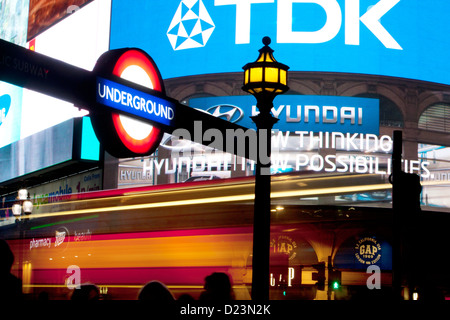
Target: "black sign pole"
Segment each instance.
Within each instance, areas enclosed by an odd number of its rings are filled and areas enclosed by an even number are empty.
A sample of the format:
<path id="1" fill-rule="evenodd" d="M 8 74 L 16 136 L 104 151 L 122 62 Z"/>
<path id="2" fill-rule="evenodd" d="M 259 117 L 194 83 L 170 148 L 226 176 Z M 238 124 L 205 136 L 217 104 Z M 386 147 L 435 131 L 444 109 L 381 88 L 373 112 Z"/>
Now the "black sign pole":
<path id="1" fill-rule="evenodd" d="M 96 74 L 86 70 L 30 50 L 0 39 L 0 80 L 72 103 L 80 108 L 93 112 L 109 107 L 96 102 Z M 123 111 L 115 110 L 115 111 L 138 119 L 144 122 L 161 127 L 165 132 L 176 134 L 176 129 L 186 129 L 190 134 L 194 142 L 202 143 L 205 132 L 210 129 L 218 129 L 222 133 L 223 143 L 213 145 L 222 150 L 253 160 L 253 154 L 249 154 L 244 148 L 236 148 L 235 141 L 229 141 L 236 139 L 234 135 L 227 134 L 227 130 L 248 132 L 246 128 L 181 104 L 175 100 L 163 95 L 159 92 L 120 78 L 109 76 L 109 80 L 125 85 L 133 89 L 147 93 L 170 101 L 176 105 L 176 112 L 173 125 L 169 126 L 155 123 L 151 121 Z M 227 146 L 235 146 L 234 150 L 225 150 Z"/>
<path id="2" fill-rule="evenodd" d="M 0 80 L 5 81 L 18 86 L 32 90 L 79 105 L 85 102 L 82 93 L 86 93 L 87 87 L 92 77 L 91 73 L 83 69 L 35 52 L 3 40 L 0 40 Z"/>
<path id="3" fill-rule="evenodd" d="M 395 130 L 393 134 L 392 172 L 392 177 L 391 181 L 392 185 L 393 229 L 393 247 L 392 258 L 393 262 L 392 269 L 392 276 L 393 296 L 394 300 L 401 300 L 402 280 L 403 270 L 402 255 L 401 251 L 402 245 L 402 235 L 401 214 L 400 187 L 401 166 L 402 150 L 402 131 Z"/>

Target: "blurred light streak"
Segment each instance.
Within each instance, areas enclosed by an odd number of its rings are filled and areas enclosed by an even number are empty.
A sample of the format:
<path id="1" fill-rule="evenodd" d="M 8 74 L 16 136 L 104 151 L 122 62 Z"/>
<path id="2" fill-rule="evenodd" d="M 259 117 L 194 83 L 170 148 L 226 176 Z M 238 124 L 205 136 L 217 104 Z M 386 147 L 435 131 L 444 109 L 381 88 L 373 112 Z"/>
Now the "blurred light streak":
<path id="1" fill-rule="evenodd" d="M 248 193 L 246 194 L 197 198 L 192 199 L 145 203 L 126 205 L 108 206 L 96 208 L 91 208 L 72 210 L 62 211 L 54 213 L 45 213 L 29 216 L 29 219 L 48 217 L 52 217 L 62 215 L 73 215 L 91 213 L 102 213 L 114 211 L 122 211 L 157 208 L 178 206 L 197 205 L 246 201 L 254 200 L 254 193 Z M 351 193 L 378 190 L 390 189 L 393 186 L 389 183 L 382 184 L 377 184 L 337 187 L 305 189 L 282 191 L 276 191 L 271 193 L 271 198 L 299 197 L 303 197 L 317 195 Z M 215 188 L 209 188 L 208 192 L 212 189 L 221 189 L 224 187 L 219 187 Z"/>
<path id="2" fill-rule="evenodd" d="M 71 223 L 86 220 L 90 219 L 97 218 L 100 216 L 98 215 L 94 215 L 92 216 L 76 218 L 74 219 L 61 221 L 53 223 L 45 224 L 43 225 L 30 227 L 29 230 L 34 230 L 42 228 L 49 227 L 57 225 Z"/>

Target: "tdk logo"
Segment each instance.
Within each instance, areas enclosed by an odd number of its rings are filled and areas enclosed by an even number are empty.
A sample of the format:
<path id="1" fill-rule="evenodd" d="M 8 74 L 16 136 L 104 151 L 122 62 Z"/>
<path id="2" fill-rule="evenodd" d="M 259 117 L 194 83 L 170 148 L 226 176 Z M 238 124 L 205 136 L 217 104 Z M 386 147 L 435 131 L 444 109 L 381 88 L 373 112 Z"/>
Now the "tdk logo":
<path id="1" fill-rule="evenodd" d="M 336 0 L 214 0 L 214 5 L 217 9 L 221 6 L 235 6 L 236 10 L 235 31 L 235 44 L 250 44 L 251 24 L 251 18 L 256 6 L 261 4 L 276 3 L 277 17 L 277 43 L 307 43 L 311 44 L 324 43 L 334 39 L 343 27 L 345 28 L 345 45 L 360 45 L 360 27 L 362 23 L 386 48 L 403 50 L 399 44 L 382 24 L 379 20 L 392 9 L 400 0 L 380 0 L 374 5 L 367 8 L 362 8 L 359 0 L 345 0 L 343 9 Z M 167 34 L 174 50 L 186 49 L 205 46 L 214 29 L 215 25 L 201 0 L 182 0 L 168 29 Z M 319 30 L 313 31 L 307 31 L 293 30 L 293 23 L 295 19 L 293 6 L 302 4 L 314 4 L 320 6 L 325 11 L 326 20 Z"/>
<path id="2" fill-rule="evenodd" d="M 240 108 L 236 106 L 230 105 L 217 105 L 207 109 L 206 112 L 207 112 L 216 117 L 219 117 L 233 123 L 237 122 L 243 118 L 244 114 L 243 110 Z"/>
<path id="3" fill-rule="evenodd" d="M 174 50 L 180 50 L 201 47 L 205 46 L 215 27 L 214 23 L 211 18 L 202 1 L 203 0 L 182 0 L 180 3 L 168 29 L 167 35 Z"/>

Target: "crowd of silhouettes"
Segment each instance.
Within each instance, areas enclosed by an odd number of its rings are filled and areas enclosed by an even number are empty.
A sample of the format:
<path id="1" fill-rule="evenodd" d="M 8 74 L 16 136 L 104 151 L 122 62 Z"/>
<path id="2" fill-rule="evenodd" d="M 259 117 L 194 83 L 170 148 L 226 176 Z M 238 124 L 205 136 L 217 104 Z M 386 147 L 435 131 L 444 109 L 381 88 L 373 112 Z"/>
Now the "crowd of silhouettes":
<path id="1" fill-rule="evenodd" d="M 226 301 L 234 300 L 234 296 L 232 288 L 232 284 L 229 276 L 225 273 L 219 272 L 215 272 L 205 278 L 204 290 L 200 295 L 199 300 L 211 302 Z M 139 293 L 138 300 L 143 301 L 150 301 L 163 303 L 175 301 L 175 298 L 168 288 L 162 283 L 158 281 L 151 281 L 144 286 Z M 189 303 L 196 300 L 191 295 L 187 294 L 183 294 L 178 297 L 177 301 Z"/>

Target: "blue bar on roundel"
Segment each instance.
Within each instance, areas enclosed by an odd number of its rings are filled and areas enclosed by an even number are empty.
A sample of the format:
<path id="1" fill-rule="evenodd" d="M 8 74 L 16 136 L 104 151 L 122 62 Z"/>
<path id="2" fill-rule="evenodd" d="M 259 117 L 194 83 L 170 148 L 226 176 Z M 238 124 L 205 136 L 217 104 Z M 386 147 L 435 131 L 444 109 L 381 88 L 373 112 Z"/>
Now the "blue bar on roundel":
<path id="1" fill-rule="evenodd" d="M 97 77 L 96 86 L 96 101 L 104 105 L 123 112 L 135 115 L 142 118 L 166 125 L 172 126 L 175 115 L 175 104 L 172 102 L 164 99 L 129 87 L 110 80 L 99 77 Z"/>

